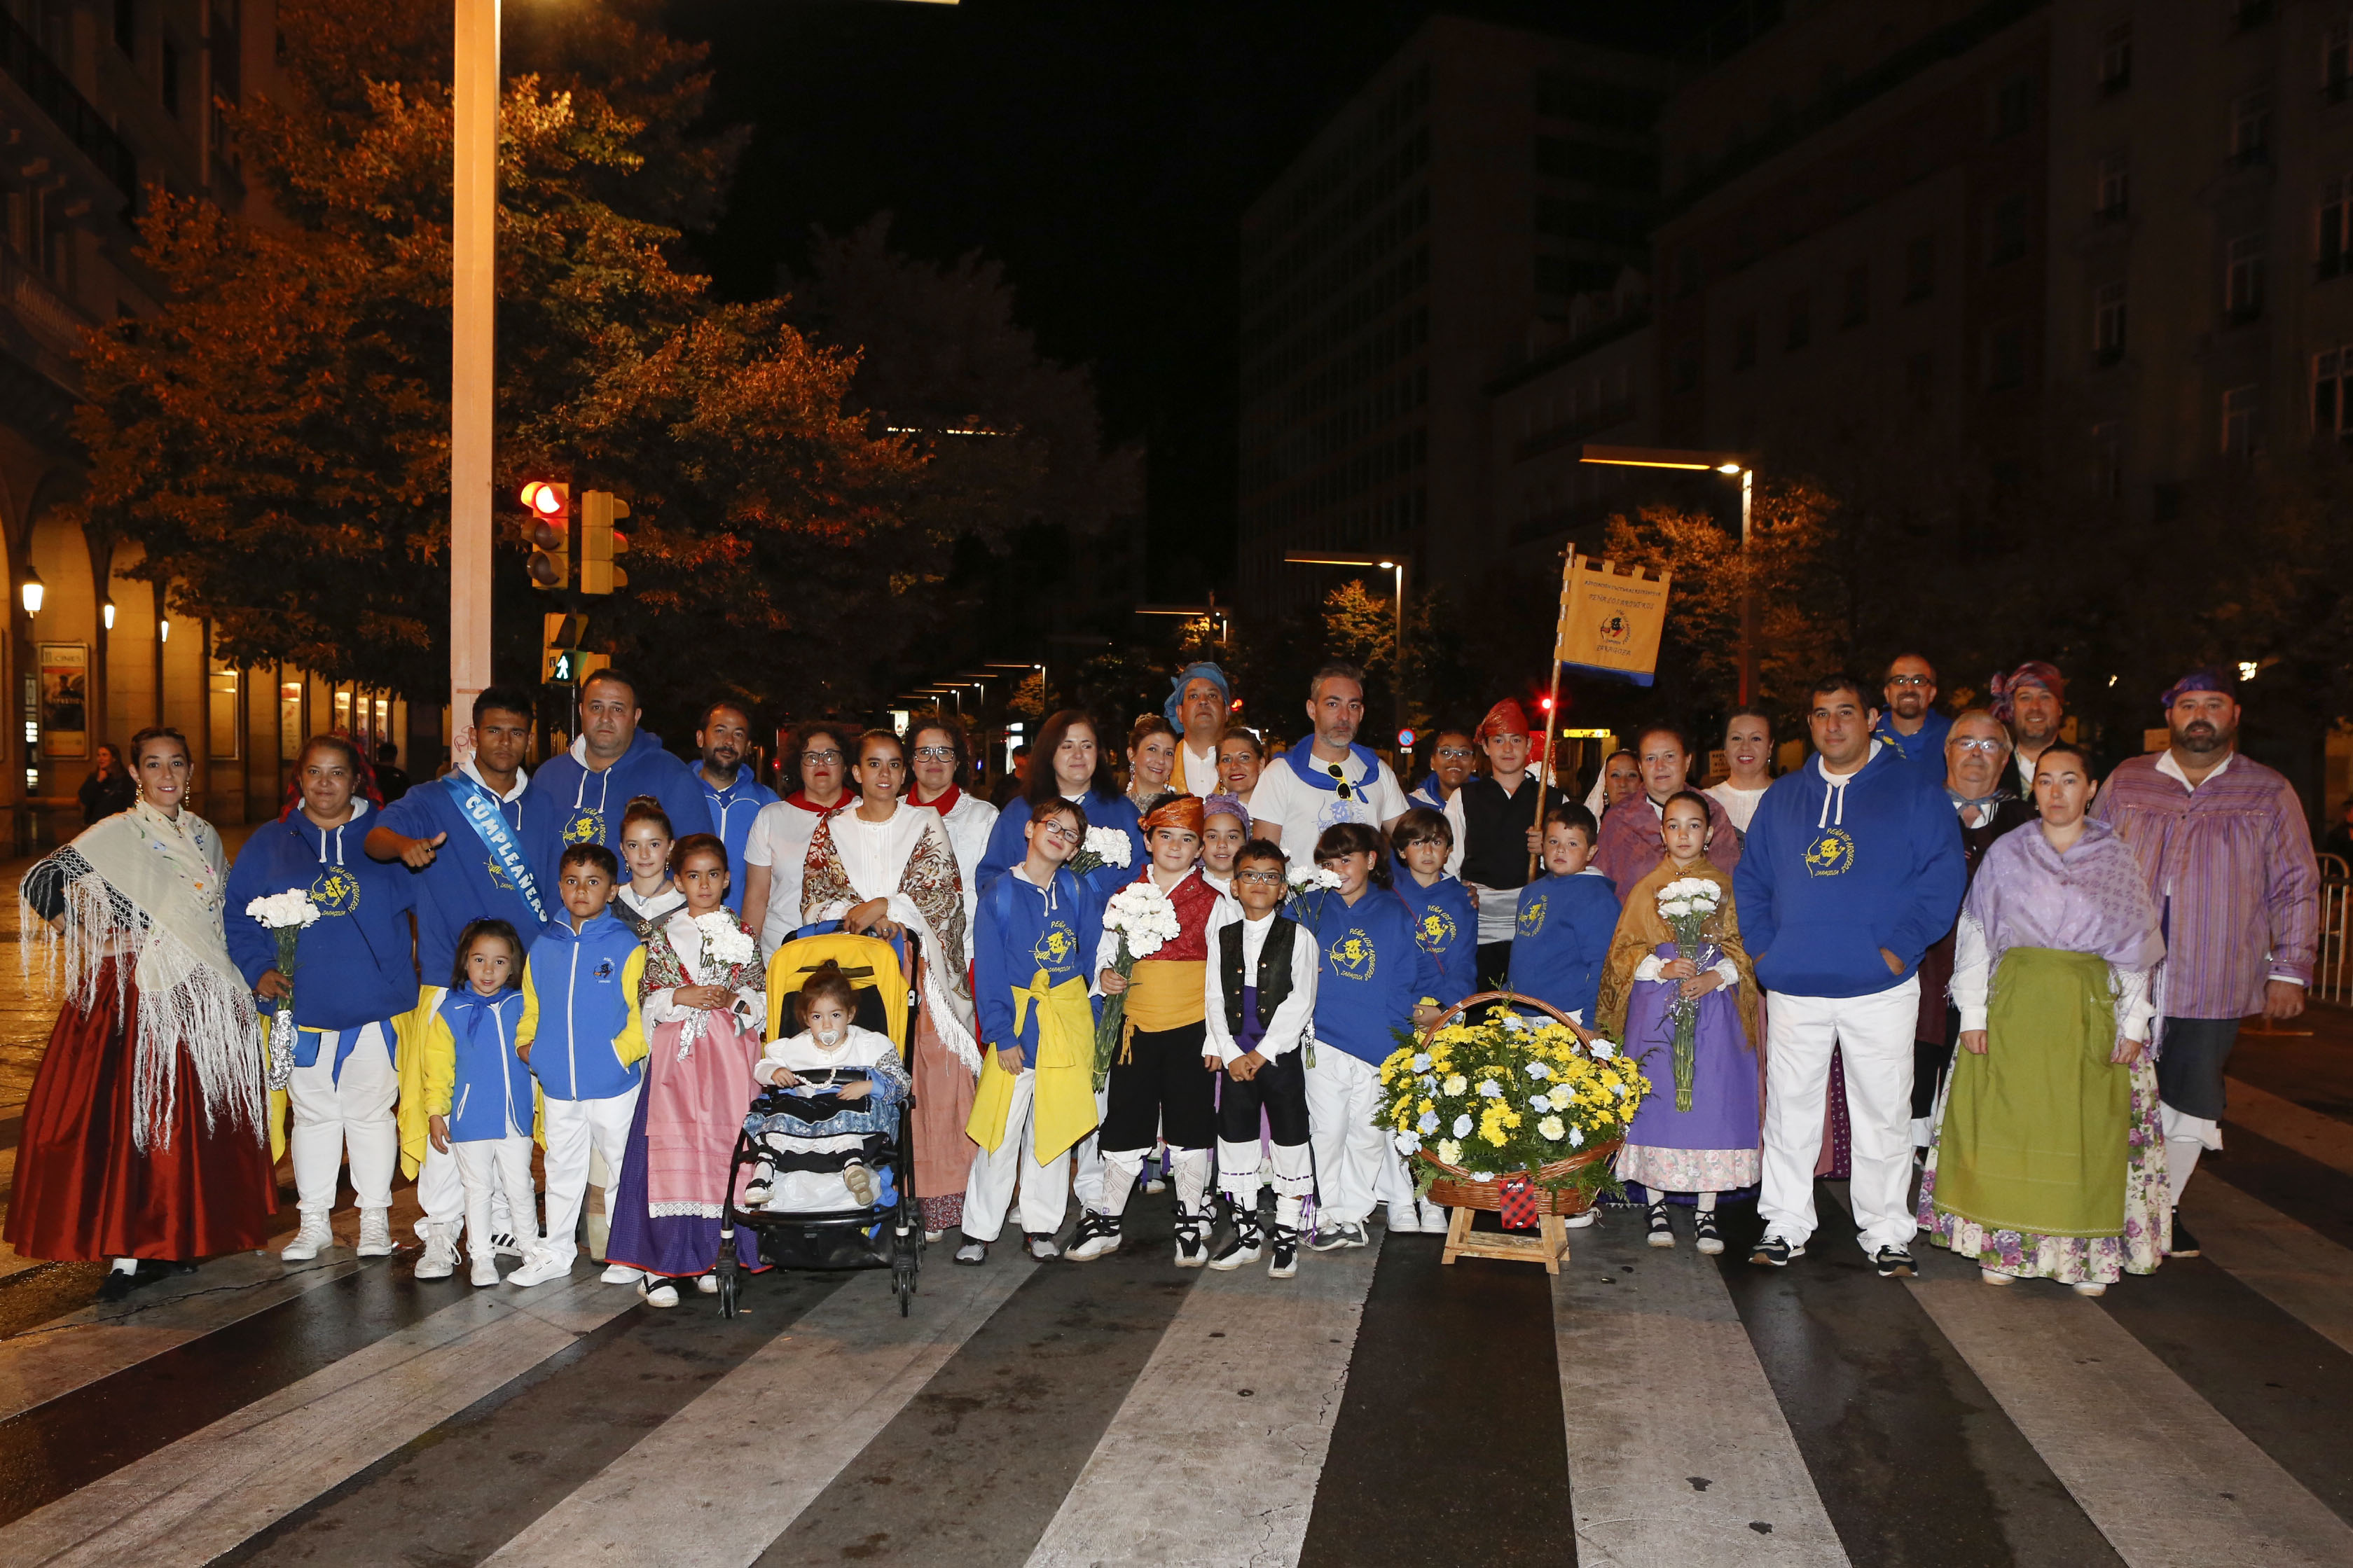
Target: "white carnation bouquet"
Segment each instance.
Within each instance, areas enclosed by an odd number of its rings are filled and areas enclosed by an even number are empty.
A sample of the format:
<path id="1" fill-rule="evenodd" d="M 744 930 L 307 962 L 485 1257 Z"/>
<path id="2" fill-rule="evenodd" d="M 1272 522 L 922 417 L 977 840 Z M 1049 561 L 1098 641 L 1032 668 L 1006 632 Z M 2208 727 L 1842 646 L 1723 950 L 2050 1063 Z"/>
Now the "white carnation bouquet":
<path id="1" fill-rule="evenodd" d="M 1673 932 L 1679 954 L 1703 972 L 1713 965 L 1722 954 L 1704 934 L 1704 929 L 1722 907 L 1723 891 L 1717 882 L 1692 876 L 1665 883 L 1657 893 L 1659 913 Z M 1672 1049 L 1676 1110 L 1684 1113 L 1692 1110 L 1696 1035 L 1701 999 L 1684 994 L 1678 984 L 1668 1012 L 1674 1026 Z"/>
<path id="2" fill-rule="evenodd" d="M 1106 865 L 1124 869 L 1133 863 L 1133 841 L 1125 831 L 1120 827 L 1090 826 L 1085 832 L 1082 847 L 1067 864 L 1074 874 L 1082 877 Z"/>
<path id="3" fill-rule="evenodd" d="M 753 961 L 757 952 L 755 940 L 742 928 L 732 915 L 723 909 L 696 917 L 693 923 L 701 936 L 705 966 L 734 969 Z"/>
<path id="4" fill-rule="evenodd" d="M 1124 979 L 1132 977 L 1136 962 L 1154 953 L 1181 932 L 1177 911 L 1165 892 L 1148 877 L 1126 885 L 1110 898 L 1101 921 L 1104 931 L 1117 933 L 1120 941 L 1112 968 Z M 1115 1053 L 1124 1036 L 1125 993 L 1106 996 L 1097 1032 L 1094 1081 L 1098 1091 L 1103 1087 Z"/>
<path id="5" fill-rule="evenodd" d="M 288 992 L 279 1003 L 268 1031 L 264 1077 L 266 1088 L 273 1091 L 285 1089 L 294 1068 L 297 1039 L 292 986 L 300 933 L 319 920 L 318 910 L 303 889 L 289 889 L 282 892 L 256 898 L 248 903 L 246 913 L 273 933 L 277 950 L 277 971 L 287 979 Z"/>

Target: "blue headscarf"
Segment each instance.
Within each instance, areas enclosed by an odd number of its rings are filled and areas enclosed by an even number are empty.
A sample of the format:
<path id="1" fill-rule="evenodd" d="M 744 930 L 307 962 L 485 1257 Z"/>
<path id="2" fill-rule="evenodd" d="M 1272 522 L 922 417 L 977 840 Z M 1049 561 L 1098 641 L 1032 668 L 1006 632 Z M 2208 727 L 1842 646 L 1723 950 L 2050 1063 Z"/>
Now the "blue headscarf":
<path id="1" fill-rule="evenodd" d="M 1214 662 L 1201 661 L 1189 666 L 1174 676 L 1172 692 L 1164 706 L 1164 714 L 1180 739 L 1185 734 L 1185 727 L 1181 717 L 1182 699 L 1187 686 L 1196 678 L 1208 679 L 1219 690 L 1221 701 L 1231 704 L 1230 680 L 1219 666 Z"/>

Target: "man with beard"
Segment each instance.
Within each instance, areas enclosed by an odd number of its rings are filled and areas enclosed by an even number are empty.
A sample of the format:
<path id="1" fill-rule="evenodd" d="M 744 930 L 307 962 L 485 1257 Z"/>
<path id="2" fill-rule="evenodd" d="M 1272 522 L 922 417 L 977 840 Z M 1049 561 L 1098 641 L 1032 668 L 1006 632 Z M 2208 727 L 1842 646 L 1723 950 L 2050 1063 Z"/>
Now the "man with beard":
<path id="1" fill-rule="evenodd" d="M 750 745 L 751 721 L 744 708 L 723 700 L 707 707 L 695 739 L 702 759 L 697 774 L 714 827 L 725 848 L 731 878 L 724 902 L 730 911 L 741 916 L 745 890 L 744 851 L 754 822 L 763 807 L 780 798 L 741 765 Z"/>
<path id="2" fill-rule="evenodd" d="M 1905 760 L 1941 782 L 1946 773 L 1945 740 L 1953 721 L 1936 710 L 1936 677 L 1933 666 L 1922 656 L 1907 652 L 1892 660 L 1883 677 L 1883 694 L 1885 702 L 1873 729 L 1874 737 L 1891 744 Z"/>
<path id="3" fill-rule="evenodd" d="M 1220 666 L 1202 660 L 1177 673 L 1164 712 L 1179 739 L 1180 783 L 1185 792 L 1204 798 L 1219 791 L 1220 785 L 1217 763 L 1219 746 L 1224 733 L 1231 700 L 1230 682 Z"/>
<path id="4" fill-rule="evenodd" d="M 2170 744 L 2165 752 L 2123 762 L 2100 793 L 2092 815 L 2114 826 L 2135 850 L 2157 900 L 2167 941 L 2163 1023 L 2157 1067 L 2175 1213 L 2169 1253 L 2194 1257 L 2199 1247 L 2178 1218 L 2178 1205 L 2202 1151 L 2220 1148 L 2225 1069 L 2243 1016 L 2257 1013 L 2278 1021 L 2302 1013 L 2316 952 L 2319 879 L 2306 819 L 2292 785 L 2278 773 L 2235 752 L 2241 712 L 2229 677 L 2204 669 L 2181 678 L 2164 696 Z"/>
<path id="5" fill-rule="evenodd" d="M 1990 682 L 1990 712 L 2009 728 L 2013 743 L 2016 777 L 2010 782 L 2014 792 L 2033 810 L 2034 769 L 2043 750 L 2060 737 L 2064 715 L 2064 679 L 2053 664 L 2030 659 L 2007 675 L 1996 674 Z"/>
<path id="6" fill-rule="evenodd" d="M 1259 835 L 1282 847 L 1295 875 L 1314 871 L 1316 841 L 1325 828 L 1353 821 L 1386 830 L 1407 810 L 1404 794 L 1388 763 L 1355 740 L 1364 716 L 1362 672 L 1356 666 L 1335 659 L 1320 667 L 1313 678 L 1306 710 L 1312 724 L 1310 732 L 1287 752 L 1269 760 L 1253 794 L 1250 808 Z"/>

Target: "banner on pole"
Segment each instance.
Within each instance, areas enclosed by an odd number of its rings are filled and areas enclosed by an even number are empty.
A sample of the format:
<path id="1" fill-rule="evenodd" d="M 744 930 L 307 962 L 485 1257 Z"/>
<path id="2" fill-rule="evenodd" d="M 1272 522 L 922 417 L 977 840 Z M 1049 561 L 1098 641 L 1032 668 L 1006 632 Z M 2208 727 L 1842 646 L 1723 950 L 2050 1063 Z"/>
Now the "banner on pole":
<path id="1" fill-rule="evenodd" d="M 1668 599 L 1671 574 L 1651 575 L 1637 567 L 1621 573 L 1610 561 L 1578 558 L 1567 574 L 1556 631 L 1555 661 L 1580 671 L 1647 687 L 1653 683 Z"/>

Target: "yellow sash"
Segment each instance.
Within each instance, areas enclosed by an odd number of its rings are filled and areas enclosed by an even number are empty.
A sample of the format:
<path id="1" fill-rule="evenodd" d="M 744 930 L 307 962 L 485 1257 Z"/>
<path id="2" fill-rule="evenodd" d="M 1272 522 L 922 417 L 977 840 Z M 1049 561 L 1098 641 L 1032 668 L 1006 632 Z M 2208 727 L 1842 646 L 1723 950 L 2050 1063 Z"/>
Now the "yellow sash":
<path id="1" fill-rule="evenodd" d="M 1033 1123 L 1035 1156 L 1042 1164 L 1072 1147 L 1097 1125 L 1098 1114 L 1092 1084 L 1094 1047 L 1094 1020 L 1085 980 L 1074 977 L 1053 985 L 1040 968 L 1029 986 L 1013 991 L 1016 1037 L 1034 1007 L 1039 1026 L 1034 1067 Z M 986 1052 L 966 1131 L 976 1143 L 993 1152 L 1005 1140 L 1016 1079 L 998 1065 L 994 1048 Z"/>
<path id="2" fill-rule="evenodd" d="M 1202 1022 L 1206 1017 L 1206 960 L 1151 960 L 1137 962 L 1126 994 L 1124 1022 L 1120 1059 L 1123 1064 L 1131 1060 L 1130 1041 L 1136 1031 L 1160 1032 Z"/>

